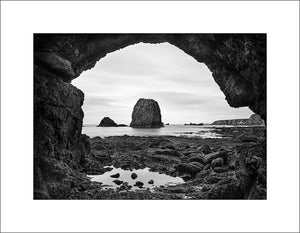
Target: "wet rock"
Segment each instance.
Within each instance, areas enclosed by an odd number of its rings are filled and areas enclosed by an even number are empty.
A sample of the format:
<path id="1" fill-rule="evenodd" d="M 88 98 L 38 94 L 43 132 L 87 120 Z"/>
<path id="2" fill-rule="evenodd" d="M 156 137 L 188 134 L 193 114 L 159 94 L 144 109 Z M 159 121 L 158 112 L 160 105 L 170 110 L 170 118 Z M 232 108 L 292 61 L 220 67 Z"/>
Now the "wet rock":
<path id="1" fill-rule="evenodd" d="M 209 145 L 206 144 L 201 146 L 196 150 L 204 154 L 208 154 L 212 152 L 212 151 Z"/>
<path id="2" fill-rule="evenodd" d="M 227 184 L 221 185 L 216 186 L 208 191 L 208 198 L 211 199 L 244 199 L 244 194 L 239 185 L 239 183 L 238 181 L 234 181 L 232 182 Z"/>
<path id="3" fill-rule="evenodd" d="M 142 188 L 144 184 L 143 182 L 138 181 L 132 186 L 135 186 L 139 188 Z"/>
<path id="4" fill-rule="evenodd" d="M 147 183 L 150 184 L 154 184 L 154 180 L 152 179 Z"/>
<path id="5" fill-rule="evenodd" d="M 119 178 L 120 176 L 120 174 L 118 173 L 115 174 L 110 176 L 110 177 L 115 178 Z"/>
<path id="6" fill-rule="evenodd" d="M 191 157 L 186 161 L 191 162 L 198 162 L 202 164 L 205 164 L 206 162 L 206 161 L 203 155 L 194 153 L 193 152 L 192 157 Z"/>
<path id="7" fill-rule="evenodd" d="M 202 163 L 196 162 L 190 162 L 189 164 L 197 166 L 202 169 L 203 169 L 204 165 Z"/>
<path id="8" fill-rule="evenodd" d="M 123 181 L 117 180 L 113 180 L 114 183 L 118 185 L 120 185 L 124 182 Z"/>
<path id="9" fill-rule="evenodd" d="M 182 164 L 175 165 L 175 169 L 180 173 L 187 173 L 193 176 L 194 178 L 196 174 L 202 170 L 203 169 L 199 167 L 190 163 L 180 163 Z"/>
<path id="10" fill-rule="evenodd" d="M 154 153 L 162 155 L 168 155 L 178 157 L 182 156 L 181 155 L 178 151 L 172 149 L 168 149 L 166 150 L 159 150 Z"/>
<path id="11" fill-rule="evenodd" d="M 118 126 L 113 120 L 108 117 L 104 117 L 99 124 L 98 127 L 116 127 Z"/>
<path id="12" fill-rule="evenodd" d="M 213 168 L 218 167 L 222 167 L 224 162 L 223 158 L 218 158 L 214 159 L 211 163 L 211 165 Z"/>
<path id="13" fill-rule="evenodd" d="M 237 140 L 243 142 L 256 142 L 258 141 L 258 137 L 249 135 L 242 135 L 238 137 Z"/>
<path id="14" fill-rule="evenodd" d="M 132 173 L 131 176 L 132 179 L 136 179 L 137 178 L 137 174 L 136 173 Z"/>
<path id="15" fill-rule="evenodd" d="M 166 148 L 169 149 L 175 150 L 175 147 L 172 145 L 166 145 Z"/>
<path id="16" fill-rule="evenodd" d="M 211 165 L 209 164 L 208 164 L 204 166 L 203 170 L 208 170 L 212 169 Z"/>
<path id="17" fill-rule="evenodd" d="M 219 173 L 223 173 L 228 171 L 228 168 L 226 167 L 216 167 L 212 170 L 214 170 L 214 172 Z"/>
<path id="18" fill-rule="evenodd" d="M 212 153 L 211 153 L 203 156 L 203 160 L 205 164 L 207 164 L 211 163 L 214 159 L 219 158 L 223 158 L 223 161 L 226 162 L 227 160 L 227 151 L 220 151 Z"/>
<path id="19" fill-rule="evenodd" d="M 130 127 L 137 128 L 158 128 L 163 127 L 163 123 L 161 121 L 161 114 L 160 109 L 158 104 L 155 100 L 151 99 L 146 99 L 142 98 L 137 101 L 137 102 L 134 107 L 132 115 L 132 122 L 130 123 Z"/>

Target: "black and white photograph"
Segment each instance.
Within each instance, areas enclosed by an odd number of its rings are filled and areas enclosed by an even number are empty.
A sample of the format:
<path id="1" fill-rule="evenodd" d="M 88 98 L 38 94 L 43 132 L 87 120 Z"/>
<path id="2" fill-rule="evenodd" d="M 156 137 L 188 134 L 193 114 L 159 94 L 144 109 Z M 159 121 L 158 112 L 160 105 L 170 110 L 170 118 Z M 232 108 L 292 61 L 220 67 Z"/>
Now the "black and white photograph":
<path id="1" fill-rule="evenodd" d="M 300 232 L 299 186 L 300 182 L 299 138 L 299 83 L 299 37 L 299 1 L 126 1 L 5 1 L 0 1 L 1 21 L 0 82 L 1 94 L 0 219 L 0 232 Z"/>
<path id="2" fill-rule="evenodd" d="M 181 199 L 185 200 L 198 199 L 267 199 L 266 126 L 267 122 L 266 93 L 266 34 L 34 34 L 34 199 Z"/>

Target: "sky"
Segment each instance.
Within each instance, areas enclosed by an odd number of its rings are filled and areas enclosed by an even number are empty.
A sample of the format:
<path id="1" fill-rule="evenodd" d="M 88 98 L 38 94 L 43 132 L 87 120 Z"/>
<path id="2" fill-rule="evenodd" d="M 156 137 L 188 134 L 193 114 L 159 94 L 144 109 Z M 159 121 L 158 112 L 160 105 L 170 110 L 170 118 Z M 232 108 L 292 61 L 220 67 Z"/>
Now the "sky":
<path id="1" fill-rule="evenodd" d="M 84 92 L 85 96 L 83 107 L 84 115 L 83 124 L 99 124 L 102 118 L 107 116 L 114 120 L 117 124 L 130 124 L 132 111 L 135 104 L 139 98 L 150 98 L 156 100 L 160 106 L 163 122 L 172 124 L 195 123 L 211 123 L 216 120 L 228 119 L 249 118 L 253 113 L 248 107 L 238 108 L 231 108 L 225 99 L 225 96 L 215 82 L 210 71 L 205 64 L 199 62 L 176 47 L 167 43 L 155 44 L 149 44 L 139 43 L 108 54 L 96 63 L 95 67 L 90 70 L 84 72 L 76 79 L 72 81 L 72 84 Z"/>

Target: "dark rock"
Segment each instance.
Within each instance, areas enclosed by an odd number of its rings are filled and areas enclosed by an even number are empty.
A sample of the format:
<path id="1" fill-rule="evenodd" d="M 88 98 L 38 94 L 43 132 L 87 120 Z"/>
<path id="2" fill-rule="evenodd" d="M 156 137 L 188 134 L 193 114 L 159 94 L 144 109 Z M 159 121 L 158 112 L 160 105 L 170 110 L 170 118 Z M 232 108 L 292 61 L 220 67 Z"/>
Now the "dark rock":
<path id="1" fill-rule="evenodd" d="M 97 126 L 100 127 L 117 127 L 117 125 L 113 120 L 108 117 L 104 117 L 101 121 L 99 125 Z"/>
<path id="2" fill-rule="evenodd" d="M 204 154 L 208 154 L 212 152 L 210 146 L 208 145 L 203 145 L 196 150 Z"/>
<path id="3" fill-rule="evenodd" d="M 138 181 L 132 186 L 135 186 L 141 188 L 143 187 L 144 183 L 142 182 Z"/>
<path id="4" fill-rule="evenodd" d="M 223 158 L 218 158 L 214 159 L 211 163 L 211 165 L 213 168 L 218 167 L 222 167 L 224 163 L 224 162 Z"/>
<path id="5" fill-rule="evenodd" d="M 194 157 L 190 157 L 187 161 L 190 162 L 198 162 L 204 164 L 206 164 L 206 161 L 203 155 L 199 154 L 197 154 L 193 153 L 192 156 Z"/>
<path id="6" fill-rule="evenodd" d="M 182 156 L 181 155 L 178 151 L 170 149 L 166 149 L 168 150 L 159 150 L 154 153 L 162 155 L 168 155 L 178 157 Z"/>
<path id="7" fill-rule="evenodd" d="M 258 140 L 259 139 L 255 136 L 247 135 L 240 135 L 237 139 L 238 141 L 245 142 L 257 142 Z"/>
<path id="8" fill-rule="evenodd" d="M 191 162 L 188 164 L 194 165 L 202 169 L 203 169 L 204 165 L 202 163 L 196 162 Z"/>
<path id="9" fill-rule="evenodd" d="M 187 173 L 193 176 L 194 178 L 196 174 L 202 170 L 202 168 L 197 166 L 190 163 L 183 163 L 181 164 L 175 165 L 175 169 L 180 173 Z"/>
<path id="10" fill-rule="evenodd" d="M 137 174 L 136 173 L 132 173 L 131 176 L 132 179 L 136 179 L 137 178 Z"/>
<path id="11" fill-rule="evenodd" d="M 147 183 L 152 184 L 154 184 L 154 180 L 152 179 Z"/>
<path id="12" fill-rule="evenodd" d="M 211 199 L 244 199 L 244 194 L 240 186 L 238 181 L 234 181 L 232 182 L 227 184 L 221 185 L 216 186 L 208 191 L 208 198 Z"/>
<path id="13" fill-rule="evenodd" d="M 203 170 L 210 170 L 212 168 L 210 164 L 208 164 L 204 166 Z"/>
<path id="14" fill-rule="evenodd" d="M 166 148 L 169 149 L 175 150 L 175 147 L 172 145 L 166 145 Z"/>
<path id="15" fill-rule="evenodd" d="M 228 170 L 228 168 L 226 167 L 216 167 L 212 170 L 214 170 L 214 172 L 219 173 L 227 172 Z"/>
<path id="16" fill-rule="evenodd" d="M 110 177 L 115 178 L 119 178 L 120 176 L 120 174 L 118 173 L 115 174 L 110 176 Z"/>
<path id="17" fill-rule="evenodd" d="M 113 180 L 114 183 L 118 185 L 120 185 L 124 182 L 123 181 L 117 180 Z"/>
<path id="18" fill-rule="evenodd" d="M 137 102 L 134 107 L 132 115 L 132 121 L 130 125 L 130 127 L 137 128 L 158 128 L 163 126 L 163 124 L 161 121 L 161 114 L 160 109 L 158 104 L 155 100 L 151 99 L 146 99 L 140 98 Z"/>
<path id="19" fill-rule="evenodd" d="M 219 158 L 223 158 L 223 161 L 226 162 L 227 160 L 227 151 L 220 151 L 212 153 L 205 155 L 203 155 L 203 160 L 205 164 L 211 163 L 214 159 Z"/>

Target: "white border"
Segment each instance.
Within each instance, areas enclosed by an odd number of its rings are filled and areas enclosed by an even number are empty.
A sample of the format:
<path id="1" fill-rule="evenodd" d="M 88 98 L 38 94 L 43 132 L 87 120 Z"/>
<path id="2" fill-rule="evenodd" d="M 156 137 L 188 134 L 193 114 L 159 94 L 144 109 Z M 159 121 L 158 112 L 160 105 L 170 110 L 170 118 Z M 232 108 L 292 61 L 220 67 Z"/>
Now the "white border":
<path id="1" fill-rule="evenodd" d="M 299 2 L 1 2 L 1 85 L 1 115 L 2 119 L 1 144 L 1 217 L 2 231 L 40 232 L 45 231 L 165 231 L 264 231 L 299 231 L 299 136 L 298 132 L 299 126 L 299 23 Z M 32 36 L 33 32 L 59 32 L 98 33 L 102 32 L 121 33 L 137 32 L 142 33 L 157 32 L 199 33 L 214 32 L 225 33 L 260 32 L 268 34 L 268 201 L 32 201 L 33 162 L 32 143 L 32 95 L 33 91 L 32 48 Z"/>

